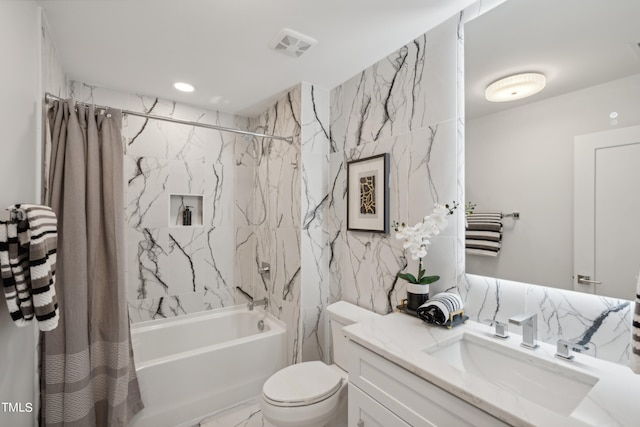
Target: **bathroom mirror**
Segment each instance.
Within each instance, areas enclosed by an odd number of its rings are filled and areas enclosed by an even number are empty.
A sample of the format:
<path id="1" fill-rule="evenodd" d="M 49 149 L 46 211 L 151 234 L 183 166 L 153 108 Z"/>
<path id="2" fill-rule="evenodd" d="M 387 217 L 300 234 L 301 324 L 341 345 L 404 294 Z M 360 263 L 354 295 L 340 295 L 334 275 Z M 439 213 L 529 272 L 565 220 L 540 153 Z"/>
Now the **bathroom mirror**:
<path id="1" fill-rule="evenodd" d="M 640 262 L 625 268 L 636 273 L 624 278 L 624 292 L 613 292 L 605 286 L 576 286 L 576 275 L 584 273 L 574 268 L 574 224 L 576 220 L 574 209 L 574 139 L 578 136 L 640 125 L 640 26 L 636 23 L 640 12 L 640 0 L 509 0 L 465 24 L 465 105 L 466 201 L 477 204 L 477 211 L 519 212 L 520 219 L 504 218 L 501 247 L 498 257 L 466 254 L 466 272 L 474 274 L 559 288 L 582 290 L 602 295 L 633 299 Z M 531 97 L 509 102 L 494 103 L 484 100 L 486 86 L 499 79 L 520 72 L 538 72 L 546 75 L 546 88 Z M 620 212 L 612 222 L 627 223 L 628 232 L 604 229 L 607 240 L 629 233 L 640 233 L 634 212 Z M 599 271 L 585 271 L 593 280 L 598 278 Z M 631 189 L 628 195 L 640 193 Z"/>

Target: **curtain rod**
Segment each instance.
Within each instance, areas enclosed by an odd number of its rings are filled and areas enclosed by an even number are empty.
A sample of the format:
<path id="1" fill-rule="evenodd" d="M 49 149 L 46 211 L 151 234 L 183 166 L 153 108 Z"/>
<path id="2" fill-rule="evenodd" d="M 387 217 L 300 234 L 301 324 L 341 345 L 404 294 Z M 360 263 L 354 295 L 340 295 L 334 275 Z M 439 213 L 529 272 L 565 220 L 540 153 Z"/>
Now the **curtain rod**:
<path id="1" fill-rule="evenodd" d="M 215 125 L 190 121 L 182 120 L 164 116 L 161 116 L 127 110 L 121 110 L 123 114 L 164 121 L 187 125 L 235 133 L 252 136 L 259 137 L 281 140 L 291 143 L 293 142 L 293 137 L 288 137 L 264 134 L 247 131 L 239 129 L 231 128 Z M 45 95 L 45 102 L 52 100 L 64 101 L 64 99 L 46 92 Z M 100 109 L 109 109 L 109 107 L 95 105 L 95 108 Z M 76 102 L 78 104 L 91 105 L 83 102 Z"/>

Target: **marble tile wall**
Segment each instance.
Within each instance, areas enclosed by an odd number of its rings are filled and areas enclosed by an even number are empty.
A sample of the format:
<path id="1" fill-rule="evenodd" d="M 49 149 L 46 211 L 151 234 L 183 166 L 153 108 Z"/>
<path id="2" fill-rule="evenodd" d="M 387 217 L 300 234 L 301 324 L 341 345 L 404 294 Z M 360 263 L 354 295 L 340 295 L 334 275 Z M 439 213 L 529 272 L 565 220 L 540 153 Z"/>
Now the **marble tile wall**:
<path id="1" fill-rule="evenodd" d="M 123 125 L 123 136 L 125 144 L 125 167 L 127 238 L 127 270 L 129 310 L 133 322 L 175 316 L 234 304 L 234 252 L 227 249 L 235 237 L 234 217 L 235 193 L 235 142 L 243 137 L 231 133 L 126 115 Z M 70 95 L 79 101 L 230 127 L 247 127 L 248 119 L 215 112 L 201 110 L 164 100 L 103 89 L 78 82 L 73 82 Z M 179 212 L 170 212 L 170 198 L 171 194 L 199 196 L 202 201 L 198 224 L 190 227 L 181 226 L 174 221 Z"/>
<path id="2" fill-rule="evenodd" d="M 168 317 L 245 302 L 235 290 L 236 285 L 255 298 L 269 298 L 269 311 L 288 325 L 288 363 L 322 359 L 325 345 L 324 308 L 328 301 L 328 257 L 326 223 L 327 200 L 329 92 L 304 83 L 293 88 L 279 101 L 256 118 L 249 119 L 201 110 L 158 99 L 122 93 L 73 81 L 70 95 L 80 101 L 231 127 L 244 127 L 260 133 L 293 136 L 294 142 L 248 137 L 212 130 L 128 116 L 124 120 L 127 203 L 126 209 L 128 262 L 127 269 L 130 314 L 133 322 Z M 202 226 L 182 227 L 176 219 L 180 214 L 171 203 L 170 195 L 202 196 Z M 271 274 L 259 275 L 258 269 L 264 261 L 271 264 Z M 232 241 L 236 251 L 227 250 Z"/>
<path id="3" fill-rule="evenodd" d="M 301 225 L 301 85 L 290 90 L 279 100 L 259 116 L 250 120 L 250 129 L 255 132 L 293 137 L 293 142 L 263 138 L 255 138 L 249 151 L 255 156 L 254 191 L 250 200 L 245 222 L 237 222 L 238 235 L 249 239 L 237 239 L 237 243 L 246 241 L 242 259 L 239 251 L 236 271 L 249 267 L 251 271 L 240 273 L 243 280 L 251 280 L 253 289 L 250 293 L 254 298 L 269 298 L 268 310 L 287 325 L 287 364 L 301 361 Z M 259 275 L 256 269 L 263 261 L 271 264 L 270 275 Z M 245 215 L 237 211 L 237 216 Z"/>
<path id="4" fill-rule="evenodd" d="M 328 260 L 326 223 L 329 153 L 329 91 L 303 82 L 290 90 L 275 104 L 259 116 L 250 120 L 250 128 L 256 132 L 294 137 L 293 143 L 277 140 L 254 138 L 237 151 L 236 166 L 237 182 L 252 187 L 252 192 L 239 191 L 239 194 L 250 194 L 244 201 L 237 200 L 236 213 L 237 254 L 236 261 L 236 276 L 245 290 L 256 298 L 268 297 L 269 303 L 268 310 L 288 325 L 288 363 L 324 359 L 325 345 L 324 309 L 328 301 Z M 259 275 L 257 271 L 262 262 L 270 262 L 271 269 L 270 275 Z"/>
<path id="5" fill-rule="evenodd" d="M 345 300 L 380 313 L 389 313 L 405 296 L 406 282 L 396 279 L 396 274 L 407 266 L 414 271 L 418 266 L 404 256 L 402 245 L 393 235 L 346 230 L 346 169 L 348 161 L 383 153 L 390 152 L 390 219 L 414 224 L 432 211 L 435 202 L 445 203 L 461 199 L 461 189 L 457 177 L 461 137 L 458 131 L 458 105 L 456 97 L 458 77 L 458 16 L 454 16 L 331 91 L 331 138 L 328 228 L 329 235 L 330 301 Z M 449 218 L 449 225 L 433 242 L 425 260 L 428 273 L 441 275 L 441 279 L 432 285 L 432 293 L 455 287 L 462 270 L 458 262 L 459 254 L 458 229 L 461 218 L 457 213 Z"/>
<path id="6" fill-rule="evenodd" d="M 329 90 L 305 83 L 301 83 L 301 165 L 302 169 L 301 194 L 301 228 L 302 296 L 301 300 L 302 318 L 302 361 L 317 360 L 328 360 L 325 309 L 329 301 L 329 261 L 328 226 L 327 218 L 329 201 L 328 191 L 329 155 L 330 149 Z"/>

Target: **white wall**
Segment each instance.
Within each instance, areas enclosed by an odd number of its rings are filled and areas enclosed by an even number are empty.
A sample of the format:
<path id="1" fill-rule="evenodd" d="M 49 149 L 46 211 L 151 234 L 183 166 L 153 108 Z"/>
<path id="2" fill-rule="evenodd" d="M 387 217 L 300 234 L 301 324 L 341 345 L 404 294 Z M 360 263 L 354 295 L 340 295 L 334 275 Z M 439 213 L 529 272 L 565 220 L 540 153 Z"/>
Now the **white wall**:
<path id="1" fill-rule="evenodd" d="M 19 202 L 38 202 L 36 171 L 36 143 L 38 137 L 36 116 L 39 112 L 38 94 L 39 80 L 39 29 L 38 8 L 34 1 L 1 1 L 0 6 L 0 49 L 3 65 L 0 69 L 0 127 L 2 131 L 0 159 L 0 208 Z M 28 401 L 34 405 L 35 332 L 34 325 L 19 329 L 10 320 L 5 302 L 1 300 L 0 305 L 0 390 L 0 402 L 23 403 L 23 408 Z M 0 425 L 17 427 L 34 425 L 34 413 L 7 413 L 1 405 L 0 410 Z"/>
<path id="2" fill-rule="evenodd" d="M 619 112 L 616 128 L 640 124 L 640 74 L 494 114 L 466 121 L 466 200 L 478 204 L 478 210 L 520 211 L 521 219 L 516 222 L 506 218 L 502 250 L 497 258 L 474 256 L 466 256 L 466 272 L 475 274 L 572 290 L 573 240 L 573 136 L 611 129 L 609 114 L 613 111 Z"/>

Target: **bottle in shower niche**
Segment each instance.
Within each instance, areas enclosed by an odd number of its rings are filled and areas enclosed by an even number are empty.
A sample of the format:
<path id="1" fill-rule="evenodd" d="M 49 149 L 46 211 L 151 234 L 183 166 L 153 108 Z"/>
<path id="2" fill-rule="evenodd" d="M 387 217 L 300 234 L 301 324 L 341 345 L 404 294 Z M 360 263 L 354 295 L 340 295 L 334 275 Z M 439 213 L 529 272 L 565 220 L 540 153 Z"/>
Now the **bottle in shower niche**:
<path id="1" fill-rule="evenodd" d="M 185 206 L 184 210 L 183 211 L 183 225 L 186 226 L 191 226 L 192 224 L 192 206 Z"/>

